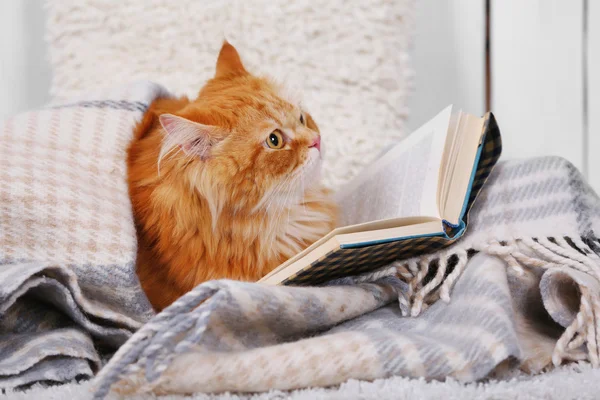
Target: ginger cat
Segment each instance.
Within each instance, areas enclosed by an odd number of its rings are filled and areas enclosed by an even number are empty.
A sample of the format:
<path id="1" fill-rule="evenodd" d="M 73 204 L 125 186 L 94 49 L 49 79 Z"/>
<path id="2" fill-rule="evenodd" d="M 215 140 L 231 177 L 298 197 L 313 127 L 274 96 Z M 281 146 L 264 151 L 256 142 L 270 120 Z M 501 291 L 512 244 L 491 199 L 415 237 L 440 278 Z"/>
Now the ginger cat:
<path id="1" fill-rule="evenodd" d="M 213 279 L 229 279 L 255 281 L 332 230 L 335 225 L 336 207 L 328 192 L 319 183 L 321 159 L 320 133 L 311 116 L 294 103 L 283 96 L 281 88 L 269 80 L 252 75 L 246 71 L 235 48 L 225 41 L 219 54 L 214 78 L 206 83 L 195 100 L 165 98 L 154 101 L 135 130 L 134 139 L 128 151 L 128 181 L 138 235 L 137 272 L 144 290 L 155 309 L 159 311 L 202 282 Z"/>

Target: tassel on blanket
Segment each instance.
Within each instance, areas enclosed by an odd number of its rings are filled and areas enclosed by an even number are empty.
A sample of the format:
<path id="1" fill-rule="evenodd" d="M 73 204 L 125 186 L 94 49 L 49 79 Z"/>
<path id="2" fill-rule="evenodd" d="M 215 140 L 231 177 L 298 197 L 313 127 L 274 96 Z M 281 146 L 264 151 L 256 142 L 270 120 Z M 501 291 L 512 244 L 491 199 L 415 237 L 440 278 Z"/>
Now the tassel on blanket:
<path id="1" fill-rule="evenodd" d="M 434 256 L 430 256 L 420 259 L 416 258 L 401 262 L 397 262 L 394 267 L 398 276 L 409 284 L 409 289 L 404 298 L 399 299 L 402 315 L 415 317 L 439 299 L 445 302 L 450 302 L 450 290 L 466 266 L 470 254 L 466 250 L 451 251 Z"/>
<path id="2" fill-rule="evenodd" d="M 566 360 L 587 360 L 595 367 L 600 366 L 600 291 L 592 289 L 594 285 L 600 287 L 600 245 L 597 239 L 559 237 L 555 238 L 518 238 L 508 241 L 493 241 L 480 246 L 474 246 L 470 251 L 453 249 L 443 253 L 396 263 L 393 267 L 398 277 L 409 284 L 409 290 L 405 297 L 399 299 L 401 312 L 405 316 L 416 317 L 439 299 L 449 303 L 451 289 L 465 267 L 470 256 L 476 252 L 481 252 L 501 258 L 513 270 L 518 274 L 523 274 L 526 269 L 541 268 L 545 270 L 575 271 L 589 279 L 589 283 L 581 282 L 573 282 L 573 277 L 569 275 L 564 282 L 565 285 L 575 283 L 579 303 L 577 312 L 556 343 L 552 357 L 553 364 L 557 366 Z"/>
<path id="3" fill-rule="evenodd" d="M 495 255 L 503 259 L 513 268 L 539 268 L 550 269 L 567 267 L 593 277 L 597 284 L 600 279 L 600 258 L 582 238 L 541 238 L 537 239 L 525 238 L 515 239 L 503 245 L 499 244 L 491 244 L 482 248 L 486 253 Z M 578 287 L 580 294 L 580 305 L 579 310 L 572 322 L 557 341 L 552 359 L 554 365 L 558 366 L 565 360 L 589 360 L 594 367 L 599 366 L 600 358 L 598 343 L 600 339 L 600 303 L 597 291 L 593 291 L 581 283 Z M 585 344 L 587 348 L 587 354 L 580 349 Z"/>

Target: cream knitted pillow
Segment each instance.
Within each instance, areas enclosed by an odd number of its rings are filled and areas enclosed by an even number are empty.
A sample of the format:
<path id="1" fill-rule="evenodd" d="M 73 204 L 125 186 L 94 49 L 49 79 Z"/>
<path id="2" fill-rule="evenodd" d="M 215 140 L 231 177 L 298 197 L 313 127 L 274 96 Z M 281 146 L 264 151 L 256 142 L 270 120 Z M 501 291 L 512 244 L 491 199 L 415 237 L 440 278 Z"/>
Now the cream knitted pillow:
<path id="1" fill-rule="evenodd" d="M 411 75 L 408 53 L 413 31 L 413 0 L 293 0 L 131 0 L 120 2 L 101 0 L 48 0 L 48 38 L 54 74 L 51 93 L 56 100 L 78 95 L 86 91 L 138 79 L 149 79 L 164 85 L 173 93 L 194 96 L 203 83 L 212 76 L 218 50 L 225 37 L 237 47 L 250 70 L 280 78 L 294 88 L 302 88 L 304 106 L 314 117 L 322 132 L 326 157 L 324 171 L 326 183 L 335 188 L 353 176 L 376 156 L 384 146 L 403 137 Z"/>

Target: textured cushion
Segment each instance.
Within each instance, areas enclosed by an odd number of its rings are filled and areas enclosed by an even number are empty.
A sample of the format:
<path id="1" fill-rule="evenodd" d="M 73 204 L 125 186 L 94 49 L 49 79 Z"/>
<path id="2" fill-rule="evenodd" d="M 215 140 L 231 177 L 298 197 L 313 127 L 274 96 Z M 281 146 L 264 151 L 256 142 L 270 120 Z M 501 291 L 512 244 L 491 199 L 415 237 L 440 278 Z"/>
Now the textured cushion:
<path id="1" fill-rule="evenodd" d="M 51 92 L 58 99 L 80 94 L 88 90 L 137 79 L 149 79 L 160 83 L 176 94 L 195 95 L 202 84 L 213 75 L 217 52 L 224 37 L 236 45 L 249 69 L 271 75 L 283 80 L 294 88 L 301 88 L 306 109 L 313 114 L 322 131 L 326 154 L 325 181 L 335 187 L 347 180 L 375 157 L 383 146 L 402 137 L 407 114 L 406 105 L 411 73 L 408 54 L 413 28 L 413 0 L 346 1 L 342 0 L 178 0 L 131 0 L 124 2 L 108 2 L 104 0 L 53 0 L 48 2 L 48 37 L 54 74 Z"/>

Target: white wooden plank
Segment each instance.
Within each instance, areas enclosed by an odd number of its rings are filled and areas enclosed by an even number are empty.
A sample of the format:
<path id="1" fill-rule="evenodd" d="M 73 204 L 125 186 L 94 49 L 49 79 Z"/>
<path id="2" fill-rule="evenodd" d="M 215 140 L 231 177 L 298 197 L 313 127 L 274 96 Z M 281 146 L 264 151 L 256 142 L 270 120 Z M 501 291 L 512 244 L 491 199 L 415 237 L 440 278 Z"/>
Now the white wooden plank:
<path id="1" fill-rule="evenodd" d="M 51 76 L 51 71 L 47 56 L 46 45 L 43 39 L 45 28 L 45 13 L 42 1 L 34 0 L 21 0 L 19 1 L 0 1 L 0 55 L 0 120 L 13 114 L 45 104 L 49 99 L 49 91 Z"/>
<path id="2" fill-rule="evenodd" d="M 24 3 L 17 1 L 10 1 L 6 2 L 0 2 L 0 46 L 1 50 L 0 55 L 0 95 L 0 119 L 12 114 L 21 108 L 25 101 L 24 96 L 25 77 L 22 73 L 25 67 L 24 49 L 25 47 L 25 32 L 26 28 L 21 17 L 24 11 Z"/>
<path id="3" fill-rule="evenodd" d="M 583 168 L 583 98 L 582 75 L 583 0 L 570 1 L 558 0 L 494 0 L 491 7 L 492 110 L 496 116 L 503 136 L 505 158 L 529 157 L 541 155 L 559 155 L 569 160 L 579 168 Z"/>
<path id="4" fill-rule="evenodd" d="M 587 151 L 588 169 L 589 181 L 596 192 L 600 193 L 600 2 L 596 1 L 588 1 L 588 53 L 587 57 L 588 63 L 587 69 L 588 75 L 588 142 Z"/>
<path id="5" fill-rule="evenodd" d="M 413 66 L 415 73 L 414 92 L 409 102 L 410 116 L 407 127 L 411 132 L 430 119 L 438 112 L 449 104 L 453 104 L 467 112 L 477 115 L 484 114 L 485 103 L 485 0 L 457 0 L 451 1 L 421 0 L 416 2 L 416 31 L 413 52 Z"/>

